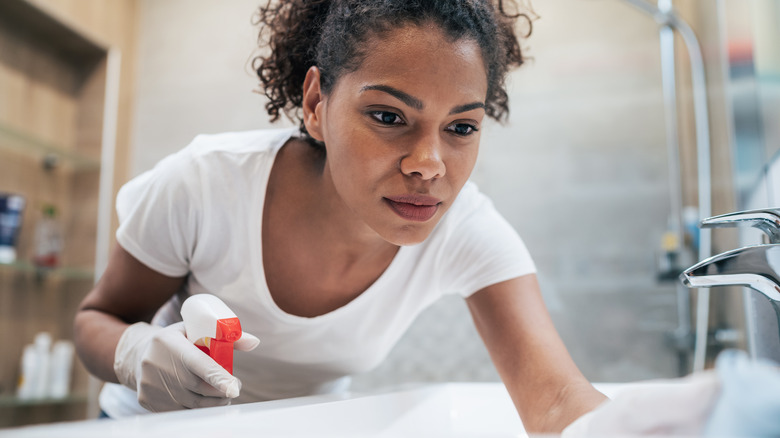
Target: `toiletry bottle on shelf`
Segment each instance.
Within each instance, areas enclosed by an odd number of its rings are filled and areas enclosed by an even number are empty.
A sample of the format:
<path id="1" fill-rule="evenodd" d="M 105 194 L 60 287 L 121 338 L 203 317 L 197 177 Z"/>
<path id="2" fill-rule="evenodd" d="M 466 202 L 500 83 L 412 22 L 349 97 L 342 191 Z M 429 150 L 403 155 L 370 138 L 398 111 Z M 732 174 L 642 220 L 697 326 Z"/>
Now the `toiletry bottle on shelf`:
<path id="1" fill-rule="evenodd" d="M 35 337 L 33 343 L 28 345 L 24 348 L 21 360 L 21 370 L 17 392 L 17 397 L 23 400 L 36 399 L 40 399 L 48 397 L 49 391 L 49 382 L 51 347 L 52 339 L 50 334 L 46 332 L 40 332 Z"/>
<path id="2" fill-rule="evenodd" d="M 45 268 L 54 268 L 59 265 L 62 248 L 62 235 L 60 225 L 56 216 L 56 208 L 52 205 L 44 205 L 42 212 L 42 216 L 36 226 L 34 240 L 34 248 L 33 263 L 37 266 Z"/>
<path id="3" fill-rule="evenodd" d="M 687 206 L 683 208 L 683 223 L 685 234 L 686 245 L 690 248 L 694 258 L 698 255 L 700 235 L 699 217 L 698 208 L 694 206 Z"/>
<path id="4" fill-rule="evenodd" d="M 661 238 L 660 246 L 657 257 L 657 279 L 663 281 L 676 280 L 679 273 L 679 252 L 680 244 L 678 236 L 675 232 L 667 230 L 663 234 Z"/>
<path id="5" fill-rule="evenodd" d="M 19 195 L 0 193 L 0 263 L 13 263 L 16 259 L 16 243 L 21 225 L 22 214 L 25 204 L 25 198 Z"/>
<path id="6" fill-rule="evenodd" d="M 74 353 L 74 346 L 72 342 L 65 340 L 57 340 L 52 346 L 49 376 L 49 380 L 48 397 L 55 399 L 61 399 L 67 397 L 70 391 L 70 384 Z"/>
<path id="7" fill-rule="evenodd" d="M 52 338 L 50 334 L 46 332 L 41 332 L 35 335 L 33 343 L 36 353 L 36 359 L 38 363 L 33 379 L 32 392 L 32 398 L 37 399 L 42 399 L 47 397 L 49 392 L 49 376 L 51 352 Z"/>
<path id="8" fill-rule="evenodd" d="M 20 363 L 20 374 L 16 394 L 18 399 L 25 400 L 33 399 L 33 386 L 36 382 L 36 376 L 39 366 L 37 359 L 37 354 L 35 344 L 29 344 L 24 347 Z"/>

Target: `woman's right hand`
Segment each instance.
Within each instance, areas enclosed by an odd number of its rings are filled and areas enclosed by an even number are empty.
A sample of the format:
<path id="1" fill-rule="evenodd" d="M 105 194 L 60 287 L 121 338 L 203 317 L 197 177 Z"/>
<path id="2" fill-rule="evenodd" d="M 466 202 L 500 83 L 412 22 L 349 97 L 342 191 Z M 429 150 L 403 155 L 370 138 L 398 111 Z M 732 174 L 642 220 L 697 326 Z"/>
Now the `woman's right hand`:
<path id="1" fill-rule="evenodd" d="M 177 323 L 167 327 L 157 327 L 144 322 L 140 322 L 129 326 L 122 335 L 115 351 L 114 370 L 120 383 L 136 391 L 140 405 L 153 412 L 171 411 L 186 408 L 196 408 L 228 405 L 231 399 L 239 395 L 240 381 L 188 340 L 185 335 L 184 323 Z M 255 336 L 244 332 L 239 340 L 234 344 L 234 348 L 244 351 L 250 351 L 258 345 L 259 341 Z"/>

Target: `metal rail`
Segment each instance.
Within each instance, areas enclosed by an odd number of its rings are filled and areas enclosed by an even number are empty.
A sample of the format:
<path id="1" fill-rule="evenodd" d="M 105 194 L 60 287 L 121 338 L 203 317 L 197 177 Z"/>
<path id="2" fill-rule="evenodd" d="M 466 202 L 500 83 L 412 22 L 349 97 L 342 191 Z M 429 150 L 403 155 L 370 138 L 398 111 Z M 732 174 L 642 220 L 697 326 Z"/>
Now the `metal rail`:
<path id="1" fill-rule="evenodd" d="M 709 115 L 707 103 L 706 78 L 703 58 L 698 40 L 692 28 L 674 12 L 670 0 L 659 0 L 659 5 L 654 5 L 644 0 L 623 0 L 650 16 L 661 26 L 660 32 L 662 44 L 667 45 L 674 38 L 669 38 L 669 30 L 678 32 L 685 43 L 691 64 L 697 155 L 697 172 L 699 216 L 703 218 L 712 216 L 711 148 L 709 131 Z M 697 289 L 697 316 L 694 349 L 693 371 L 703 370 L 705 365 L 709 314 L 709 289 Z M 702 260 L 712 256 L 711 229 L 702 229 L 700 233 L 698 258 Z M 673 51 L 662 49 L 662 71 L 667 72 L 674 69 Z M 667 132 L 667 140 L 673 137 L 676 146 L 676 119 L 674 125 L 670 125 L 667 119 L 667 129 L 674 129 L 674 133 Z M 665 84 L 665 94 L 669 92 L 669 74 L 664 72 Z M 679 160 L 679 146 L 671 147 L 677 160 Z M 686 306 L 678 311 L 688 313 Z M 681 317 L 681 328 L 686 324 Z M 673 213 L 681 204 L 672 208 Z M 673 67 L 669 69 L 669 61 Z M 671 60 L 668 53 L 672 54 Z M 668 94 L 665 100 L 669 100 Z"/>

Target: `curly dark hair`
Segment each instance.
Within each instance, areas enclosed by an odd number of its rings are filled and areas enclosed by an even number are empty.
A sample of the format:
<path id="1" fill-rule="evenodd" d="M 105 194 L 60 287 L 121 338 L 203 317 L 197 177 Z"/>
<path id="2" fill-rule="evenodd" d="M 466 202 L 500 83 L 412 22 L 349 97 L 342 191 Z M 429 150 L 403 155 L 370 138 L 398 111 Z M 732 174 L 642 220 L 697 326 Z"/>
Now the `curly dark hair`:
<path id="1" fill-rule="evenodd" d="M 505 120 L 508 113 L 508 99 L 503 78 L 511 68 L 519 67 L 524 61 L 519 41 L 515 31 L 515 22 L 522 18 L 527 25 L 526 37 L 531 34 L 532 11 L 511 1 L 473 0 L 270 0 L 260 7 L 254 22 L 260 26 L 259 45 L 270 49 L 269 53 L 253 58 L 252 66 L 260 80 L 263 92 L 269 99 L 266 108 L 272 122 L 278 120 L 282 112 L 289 118 L 300 123 L 302 132 L 306 133 L 299 111 L 302 104 L 304 79 L 309 68 L 316 65 L 320 70 L 322 91 L 327 94 L 343 74 L 358 69 L 366 54 L 360 49 L 369 38 L 409 23 L 435 22 L 454 41 L 465 38 L 475 41 L 481 47 L 488 78 L 488 89 L 486 99 L 486 115 L 499 121 Z"/>

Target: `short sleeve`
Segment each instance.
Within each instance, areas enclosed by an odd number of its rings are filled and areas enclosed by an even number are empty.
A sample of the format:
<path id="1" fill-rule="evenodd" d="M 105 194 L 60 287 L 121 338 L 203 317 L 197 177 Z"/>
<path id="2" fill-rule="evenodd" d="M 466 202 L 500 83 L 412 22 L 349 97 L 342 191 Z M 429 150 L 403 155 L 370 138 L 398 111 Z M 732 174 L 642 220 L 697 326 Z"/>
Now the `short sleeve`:
<path id="1" fill-rule="evenodd" d="M 524 243 L 516 231 L 500 214 L 494 207 L 491 200 L 474 189 L 462 195 L 459 201 L 468 205 L 459 208 L 466 211 L 449 231 L 447 241 L 443 247 L 442 258 L 442 283 L 445 293 L 456 294 L 466 297 L 484 288 L 507 280 L 536 272 L 536 267 Z"/>
<path id="2" fill-rule="evenodd" d="M 162 159 L 153 169 L 140 175 L 124 185 L 120 190 L 117 197 L 116 206 L 120 224 L 116 234 L 117 241 L 124 249 L 149 268 L 171 277 L 180 277 L 189 273 L 189 266 L 196 243 L 197 234 L 199 205 L 198 198 L 194 196 L 197 176 L 184 153 L 180 152 Z"/>

